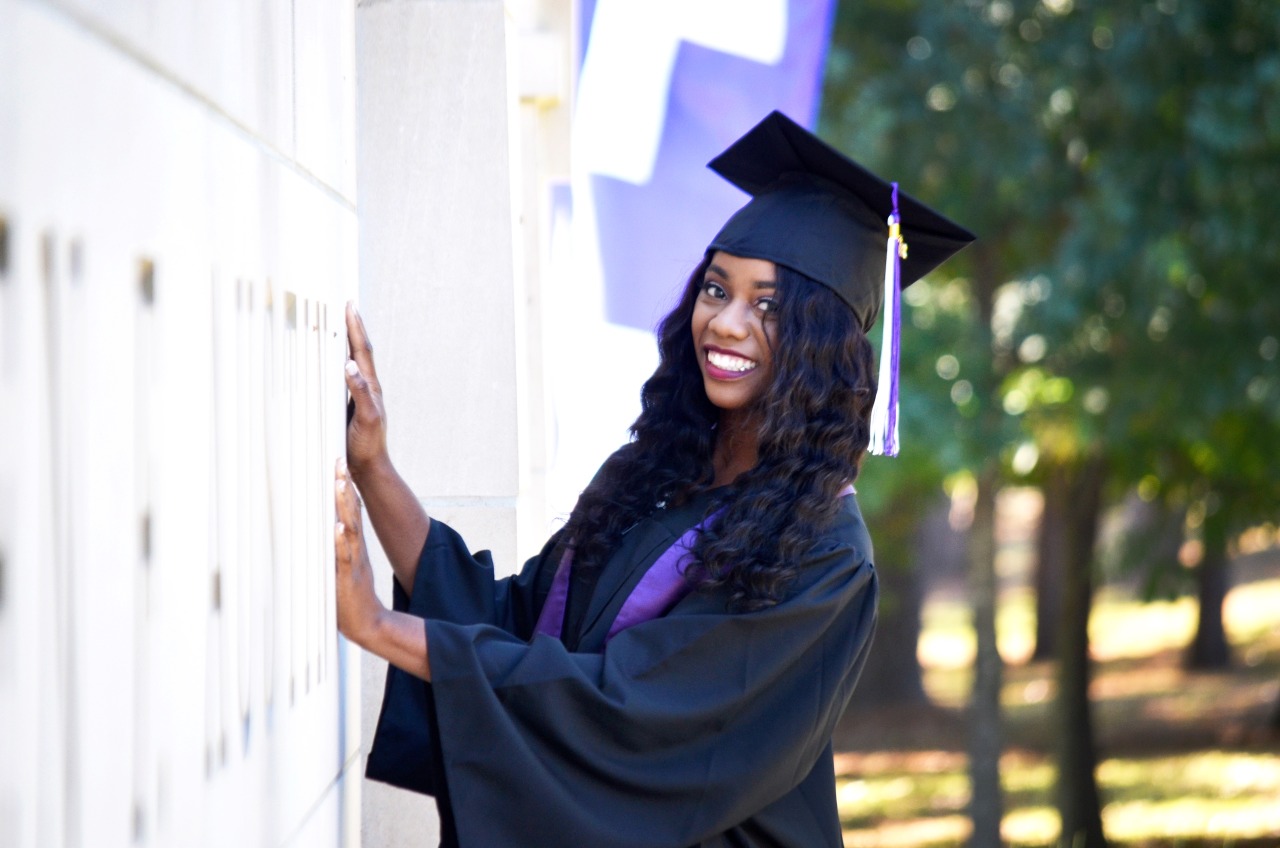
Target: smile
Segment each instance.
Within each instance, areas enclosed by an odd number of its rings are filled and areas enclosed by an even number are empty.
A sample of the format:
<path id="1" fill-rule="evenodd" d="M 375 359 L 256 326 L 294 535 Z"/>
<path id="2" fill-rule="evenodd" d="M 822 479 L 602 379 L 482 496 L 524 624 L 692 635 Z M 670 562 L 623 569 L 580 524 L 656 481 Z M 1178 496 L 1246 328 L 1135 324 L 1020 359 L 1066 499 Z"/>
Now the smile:
<path id="1" fill-rule="evenodd" d="M 706 354 L 708 364 L 718 370 L 738 374 L 742 374 L 753 370 L 759 365 L 755 361 L 722 351 L 707 349 Z"/>

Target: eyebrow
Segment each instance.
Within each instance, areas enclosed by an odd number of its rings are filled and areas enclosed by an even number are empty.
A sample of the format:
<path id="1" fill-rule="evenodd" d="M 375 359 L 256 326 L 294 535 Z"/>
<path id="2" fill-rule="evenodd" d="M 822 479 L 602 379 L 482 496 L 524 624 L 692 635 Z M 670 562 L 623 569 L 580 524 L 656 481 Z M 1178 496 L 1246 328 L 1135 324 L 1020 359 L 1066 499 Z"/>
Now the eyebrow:
<path id="1" fill-rule="evenodd" d="M 759 280 L 754 283 L 756 289 L 776 289 L 778 284 L 774 281 Z M 727 280 L 730 276 L 722 267 L 714 263 L 708 265 L 708 271 L 714 272 Z"/>

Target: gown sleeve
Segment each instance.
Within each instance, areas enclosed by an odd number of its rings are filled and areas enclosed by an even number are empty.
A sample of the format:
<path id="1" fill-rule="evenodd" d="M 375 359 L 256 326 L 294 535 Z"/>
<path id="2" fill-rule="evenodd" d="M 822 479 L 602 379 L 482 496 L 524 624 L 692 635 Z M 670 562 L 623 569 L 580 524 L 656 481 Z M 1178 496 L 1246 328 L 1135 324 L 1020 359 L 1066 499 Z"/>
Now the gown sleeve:
<path id="1" fill-rule="evenodd" d="M 485 625 L 528 637 L 531 632 L 555 571 L 547 566 L 559 538 L 553 536 L 538 556 L 528 560 L 519 575 L 495 580 L 490 552 L 471 553 L 455 530 L 435 518 L 419 558 L 412 594 L 406 592 L 397 580 L 393 580 L 393 609 L 426 619 L 431 618 L 463 625 Z M 381 712 L 366 764 L 366 777 L 421 793 L 440 796 L 447 790 L 442 781 L 438 724 L 429 683 L 392 666 L 387 674 Z"/>
<path id="2" fill-rule="evenodd" d="M 802 783 L 824 751 L 863 665 L 874 627 L 878 584 L 871 563 L 847 540 L 829 538 L 805 560 L 788 599 L 762 612 L 727 614 L 722 596 L 692 592 L 667 615 L 620 632 L 601 653 L 570 653 L 559 640 L 540 634 L 528 641 L 493 623 L 429 617 L 426 625 L 432 672 L 430 717 L 438 734 L 437 765 L 443 770 L 459 844 L 466 846 L 540 846 L 607 845 L 625 848 L 668 848 L 698 844 L 746 820 Z"/>

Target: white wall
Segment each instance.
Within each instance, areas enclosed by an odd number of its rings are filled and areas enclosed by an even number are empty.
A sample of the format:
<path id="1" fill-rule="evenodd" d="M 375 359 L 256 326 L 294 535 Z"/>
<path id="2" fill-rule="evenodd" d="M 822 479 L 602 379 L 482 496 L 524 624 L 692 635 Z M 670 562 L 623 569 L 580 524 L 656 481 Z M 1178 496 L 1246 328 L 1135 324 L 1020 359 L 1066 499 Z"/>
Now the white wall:
<path id="1" fill-rule="evenodd" d="M 0 446 L 0 846 L 357 845 L 360 772 L 357 660 L 335 637 L 332 609 L 332 464 L 342 445 L 341 303 L 355 295 L 357 244 L 355 201 L 354 10 L 349 2 L 284 3 L 229 0 L 74 2 L 0 0 Z"/>
<path id="2" fill-rule="evenodd" d="M 426 506 L 513 571 L 549 532 L 544 487 L 550 439 L 542 378 L 543 291 L 549 261 L 549 186 L 567 180 L 570 0 L 323 0 L 307 3 L 273 0 L 0 0 L 0 846 L 329 846 L 431 844 L 437 827 L 430 801 L 362 782 L 362 751 L 379 704 L 384 666 L 351 650 L 333 631 L 331 464 L 342 448 L 342 302 L 358 296 L 375 343 L 390 412 L 393 455 Z M 375 554 L 385 591 L 390 572 Z"/>

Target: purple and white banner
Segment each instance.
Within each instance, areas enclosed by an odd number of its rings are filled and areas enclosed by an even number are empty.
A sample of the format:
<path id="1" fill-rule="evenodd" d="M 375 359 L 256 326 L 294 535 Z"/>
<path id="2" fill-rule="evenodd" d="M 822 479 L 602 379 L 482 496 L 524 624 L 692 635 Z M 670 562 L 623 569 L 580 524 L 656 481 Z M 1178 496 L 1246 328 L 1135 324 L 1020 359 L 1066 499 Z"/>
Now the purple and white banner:
<path id="1" fill-rule="evenodd" d="M 810 127 L 816 117 L 834 0 L 582 0 L 581 20 L 586 39 L 578 81 L 573 136 L 574 169 L 585 179 L 575 181 L 575 203 L 583 210 L 582 190 L 589 190 L 608 322 L 650 330 L 719 228 L 746 196 L 705 169 L 706 162 L 775 108 Z"/>
<path id="2" fill-rule="evenodd" d="M 572 142 L 572 190 L 555 193 L 551 276 L 558 282 L 548 294 L 547 365 L 554 414 L 554 443 L 549 493 L 553 513 L 565 515 L 601 461 L 627 439 L 627 427 L 639 413 L 639 388 L 658 363 L 652 332 L 720 227 L 748 198 L 705 167 L 706 163 L 774 108 L 811 127 L 816 116 L 835 0 L 579 0 L 580 50 Z"/>

